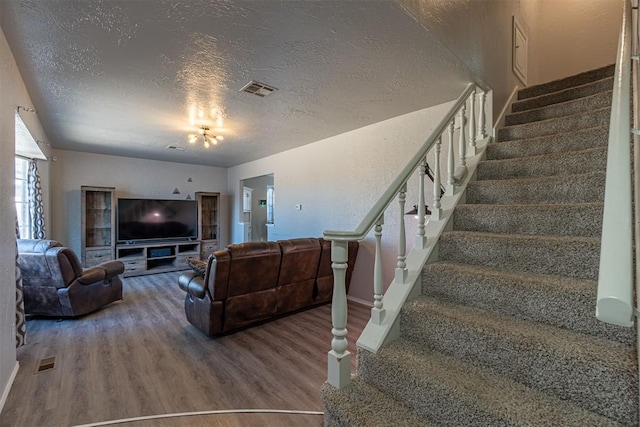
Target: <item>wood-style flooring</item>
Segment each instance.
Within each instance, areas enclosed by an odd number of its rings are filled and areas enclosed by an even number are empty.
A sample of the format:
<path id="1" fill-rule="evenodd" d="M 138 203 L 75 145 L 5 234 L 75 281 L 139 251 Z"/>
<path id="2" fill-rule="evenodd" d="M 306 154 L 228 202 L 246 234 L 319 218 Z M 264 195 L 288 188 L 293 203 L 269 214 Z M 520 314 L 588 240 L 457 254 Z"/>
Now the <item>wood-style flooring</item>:
<path id="1" fill-rule="evenodd" d="M 18 350 L 19 371 L 0 417 L 0 426 L 50 427 L 68 426 L 159 414 L 232 409 L 276 409 L 322 411 L 319 390 L 326 378 L 327 352 L 330 348 L 331 334 L 330 305 L 322 306 L 217 339 L 207 337 L 187 322 L 183 309 L 184 294 L 176 285 L 179 272 L 124 278 L 124 299 L 82 318 L 61 320 L 38 318 L 27 321 L 27 345 Z M 118 424 L 129 426 L 321 426 L 323 421 L 319 415 L 225 414 L 212 416 L 198 416 Z M 348 337 L 352 360 L 355 367 L 355 342 L 369 317 L 370 307 L 349 302 Z M 57 357 L 54 370 L 35 373 L 39 359 Z"/>

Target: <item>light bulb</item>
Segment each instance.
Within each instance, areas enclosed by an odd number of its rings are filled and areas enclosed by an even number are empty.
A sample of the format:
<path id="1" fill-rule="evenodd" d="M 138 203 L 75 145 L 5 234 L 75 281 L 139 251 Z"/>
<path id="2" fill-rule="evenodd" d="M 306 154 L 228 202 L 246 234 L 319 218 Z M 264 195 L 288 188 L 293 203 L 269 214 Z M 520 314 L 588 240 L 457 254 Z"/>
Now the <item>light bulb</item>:
<path id="1" fill-rule="evenodd" d="M 194 144 L 197 140 L 198 136 L 194 134 L 190 134 L 188 137 L 188 139 L 189 143 Z"/>
<path id="2" fill-rule="evenodd" d="M 210 147 L 209 143 L 205 137 L 204 144 L 205 148 L 209 148 Z"/>
<path id="3" fill-rule="evenodd" d="M 216 137 L 215 135 L 215 139 L 219 141 L 225 140 L 223 139 L 225 138 L 221 135 L 217 135 Z"/>

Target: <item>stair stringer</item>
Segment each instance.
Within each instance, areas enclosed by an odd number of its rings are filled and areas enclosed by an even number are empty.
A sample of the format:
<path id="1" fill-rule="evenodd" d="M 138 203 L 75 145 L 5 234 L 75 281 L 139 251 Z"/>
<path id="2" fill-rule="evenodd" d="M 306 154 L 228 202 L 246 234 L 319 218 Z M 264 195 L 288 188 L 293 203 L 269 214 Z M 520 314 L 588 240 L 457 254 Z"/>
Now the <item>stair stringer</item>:
<path id="1" fill-rule="evenodd" d="M 478 164 L 485 159 L 485 149 L 494 138 L 490 136 L 477 143 L 477 155 L 467 157 L 467 173 L 456 188 L 453 195 L 446 194 L 441 199 L 441 207 L 442 213 L 439 220 L 431 218 L 425 225 L 425 234 L 427 241 L 424 249 L 413 248 L 406 256 L 407 277 L 405 283 L 393 279 L 383 297 L 383 305 L 385 312 L 382 322 L 376 324 L 370 319 L 357 341 L 357 346 L 361 349 L 375 353 L 384 345 L 394 341 L 400 337 L 400 312 L 406 301 L 421 294 L 423 268 L 427 263 L 439 261 L 438 242 L 442 232 L 453 230 L 453 212 L 458 204 L 465 203 L 467 185 L 471 182 L 476 180 Z"/>

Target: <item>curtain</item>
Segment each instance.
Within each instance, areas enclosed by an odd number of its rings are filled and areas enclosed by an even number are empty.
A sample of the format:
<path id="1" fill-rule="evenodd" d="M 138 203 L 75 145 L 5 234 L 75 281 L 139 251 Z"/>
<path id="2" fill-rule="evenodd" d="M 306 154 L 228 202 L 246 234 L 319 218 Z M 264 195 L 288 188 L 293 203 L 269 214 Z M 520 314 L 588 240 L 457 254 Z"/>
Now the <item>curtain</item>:
<path id="1" fill-rule="evenodd" d="M 31 239 L 44 239 L 46 234 L 44 219 L 44 211 L 42 197 L 41 183 L 37 168 L 37 161 L 34 159 L 29 160 L 28 177 L 29 205 L 29 213 L 31 220 Z"/>
<path id="2" fill-rule="evenodd" d="M 24 305 L 23 294 L 23 286 L 19 261 L 17 241 L 20 237 L 19 226 L 16 213 L 16 226 L 15 230 L 16 236 L 15 246 L 16 244 L 15 259 L 16 266 L 15 267 L 16 293 L 16 347 L 20 347 L 26 343 L 26 329 Z"/>

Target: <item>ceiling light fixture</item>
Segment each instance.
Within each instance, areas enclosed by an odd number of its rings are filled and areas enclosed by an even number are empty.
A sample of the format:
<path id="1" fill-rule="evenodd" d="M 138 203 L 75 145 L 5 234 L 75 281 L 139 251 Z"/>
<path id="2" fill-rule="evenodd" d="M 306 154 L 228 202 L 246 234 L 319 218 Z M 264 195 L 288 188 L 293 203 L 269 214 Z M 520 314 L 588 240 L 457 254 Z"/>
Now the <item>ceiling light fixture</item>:
<path id="1" fill-rule="evenodd" d="M 201 139 L 205 148 L 209 148 L 211 144 L 217 145 L 218 141 L 221 141 L 225 138 L 221 135 L 212 135 L 208 133 L 210 130 L 209 126 L 203 125 L 199 125 L 198 129 L 196 134 L 189 134 L 188 139 L 189 143 L 194 144 Z"/>

